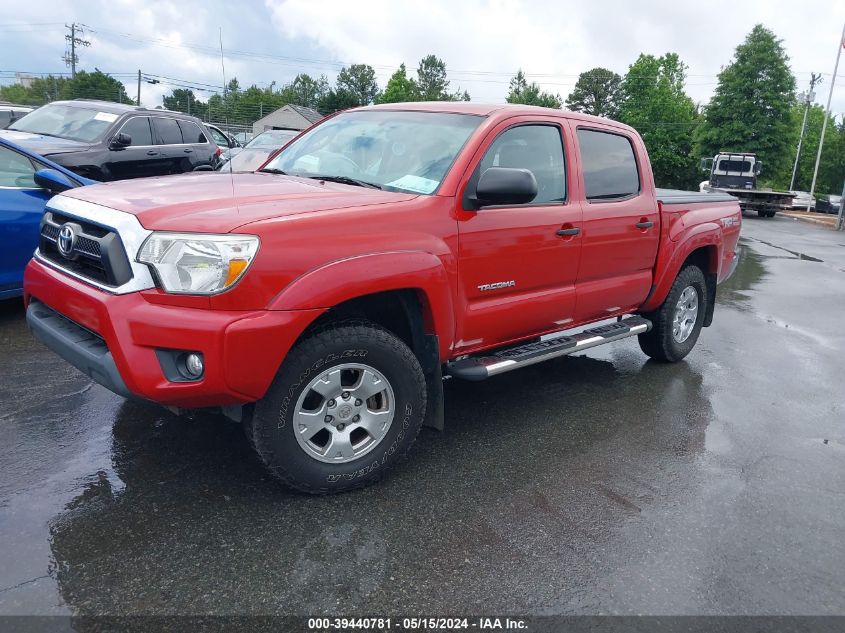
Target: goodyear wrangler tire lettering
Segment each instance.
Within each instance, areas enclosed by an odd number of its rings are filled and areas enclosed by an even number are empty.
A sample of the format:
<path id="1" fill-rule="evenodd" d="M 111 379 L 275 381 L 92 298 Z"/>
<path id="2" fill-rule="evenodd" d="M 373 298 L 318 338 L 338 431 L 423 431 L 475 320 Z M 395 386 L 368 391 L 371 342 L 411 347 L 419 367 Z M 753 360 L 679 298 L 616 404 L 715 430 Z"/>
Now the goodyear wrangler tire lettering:
<path id="1" fill-rule="evenodd" d="M 337 322 L 314 330 L 288 354 L 265 397 L 257 403 L 251 423 L 245 427 L 257 454 L 272 475 L 293 488 L 313 494 L 326 494 L 362 487 L 379 479 L 406 455 L 415 440 L 423 421 L 426 397 L 425 379 L 418 360 L 406 344 L 392 333 L 371 322 L 356 320 Z M 358 388 L 361 398 L 352 396 Z"/>

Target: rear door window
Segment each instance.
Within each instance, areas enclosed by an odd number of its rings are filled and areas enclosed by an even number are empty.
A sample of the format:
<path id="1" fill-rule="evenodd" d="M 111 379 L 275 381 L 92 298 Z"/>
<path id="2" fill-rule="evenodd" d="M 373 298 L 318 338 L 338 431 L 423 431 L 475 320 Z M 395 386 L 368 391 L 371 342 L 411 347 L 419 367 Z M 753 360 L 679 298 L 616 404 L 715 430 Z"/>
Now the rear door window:
<path id="1" fill-rule="evenodd" d="M 577 133 L 587 200 L 610 200 L 627 198 L 638 194 L 640 190 L 640 179 L 634 151 L 630 140 L 624 135 L 595 130 L 578 128 Z"/>
<path id="2" fill-rule="evenodd" d="M 120 132 L 130 135 L 131 141 L 130 146 L 148 146 L 153 145 L 150 125 L 150 121 L 148 117 L 133 117 L 121 128 Z"/>
<path id="3" fill-rule="evenodd" d="M 208 143 L 207 139 L 205 135 L 197 124 L 191 121 L 179 120 L 178 124 L 181 129 L 182 136 L 184 143 L 195 144 Z"/>
<path id="4" fill-rule="evenodd" d="M 157 117 L 153 119 L 156 130 L 158 140 L 158 144 L 169 145 L 180 144 L 184 143 L 181 130 L 177 121 L 171 118 Z"/>

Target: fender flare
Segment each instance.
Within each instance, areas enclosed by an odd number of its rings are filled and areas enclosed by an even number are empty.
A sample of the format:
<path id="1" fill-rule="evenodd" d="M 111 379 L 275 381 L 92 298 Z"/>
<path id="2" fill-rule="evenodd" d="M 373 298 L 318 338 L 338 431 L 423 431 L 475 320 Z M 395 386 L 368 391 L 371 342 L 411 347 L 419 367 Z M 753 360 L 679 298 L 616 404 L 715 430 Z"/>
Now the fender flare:
<path id="1" fill-rule="evenodd" d="M 429 314 L 422 314 L 425 327 L 438 336 L 441 360 L 447 358 L 452 345 L 455 329 L 455 321 L 449 277 L 442 261 L 436 255 L 422 251 L 394 251 L 355 256 L 334 261 L 303 274 L 288 285 L 269 303 L 268 310 L 292 310 L 327 309 L 349 300 L 376 293 L 397 290 L 419 290 L 424 296 Z"/>
<path id="2" fill-rule="evenodd" d="M 705 275 L 713 274 L 717 276 L 721 254 L 722 234 L 720 224 L 708 222 L 693 227 L 681 234 L 664 260 L 659 257 L 656 268 L 657 272 L 662 271 L 655 279 L 650 293 L 641 308 L 641 312 L 650 312 L 658 308 L 663 303 L 683 264 L 692 252 L 703 247 L 716 249 L 716 257 L 710 259 L 710 269 L 704 271 Z"/>

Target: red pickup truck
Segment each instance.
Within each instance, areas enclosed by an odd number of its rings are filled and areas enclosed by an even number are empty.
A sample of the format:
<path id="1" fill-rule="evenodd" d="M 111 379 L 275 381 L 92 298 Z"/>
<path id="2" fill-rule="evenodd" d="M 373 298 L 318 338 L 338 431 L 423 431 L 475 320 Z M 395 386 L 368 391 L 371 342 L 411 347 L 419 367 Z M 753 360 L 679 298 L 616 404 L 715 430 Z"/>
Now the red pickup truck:
<path id="1" fill-rule="evenodd" d="M 255 174 L 202 173 L 104 184 L 69 191 L 50 199 L 42 222 L 40 244 L 24 276 L 27 319 L 32 332 L 51 349 L 111 391 L 177 408 L 220 407 L 227 416 L 243 422 L 249 440 L 270 472 L 291 486 L 313 494 L 356 488 L 375 480 L 406 454 L 423 424 L 443 428 L 443 378 L 477 380 L 635 335 L 644 353 L 663 362 L 683 359 L 712 320 L 716 288 L 735 268 L 741 219 L 739 205 L 730 195 L 656 190 L 645 146 L 634 129 L 613 121 L 552 109 L 465 103 L 413 103 L 359 108 L 331 117 L 296 138 Z"/>

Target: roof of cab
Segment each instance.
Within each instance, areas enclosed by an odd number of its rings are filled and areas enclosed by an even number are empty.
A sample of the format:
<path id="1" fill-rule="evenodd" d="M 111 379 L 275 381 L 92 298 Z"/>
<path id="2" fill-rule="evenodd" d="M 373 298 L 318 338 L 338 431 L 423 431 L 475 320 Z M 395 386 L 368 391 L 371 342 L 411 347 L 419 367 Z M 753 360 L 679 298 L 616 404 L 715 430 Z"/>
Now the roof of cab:
<path id="1" fill-rule="evenodd" d="M 519 104 L 488 104 L 471 102 L 437 101 L 423 101 L 419 102 L 409 102 L 374 105 L 357 108 L 351 111 L 390 110 L 455 113 L 466 114 L 489 117 L 494 115 L 503 118 L 522 115 L 551 115 L 560 116 L 581 122 L 609 125 L 623 129 L 633 131 L 631 127 L 620 122 L 605 118 L 566 110 Z"/>

